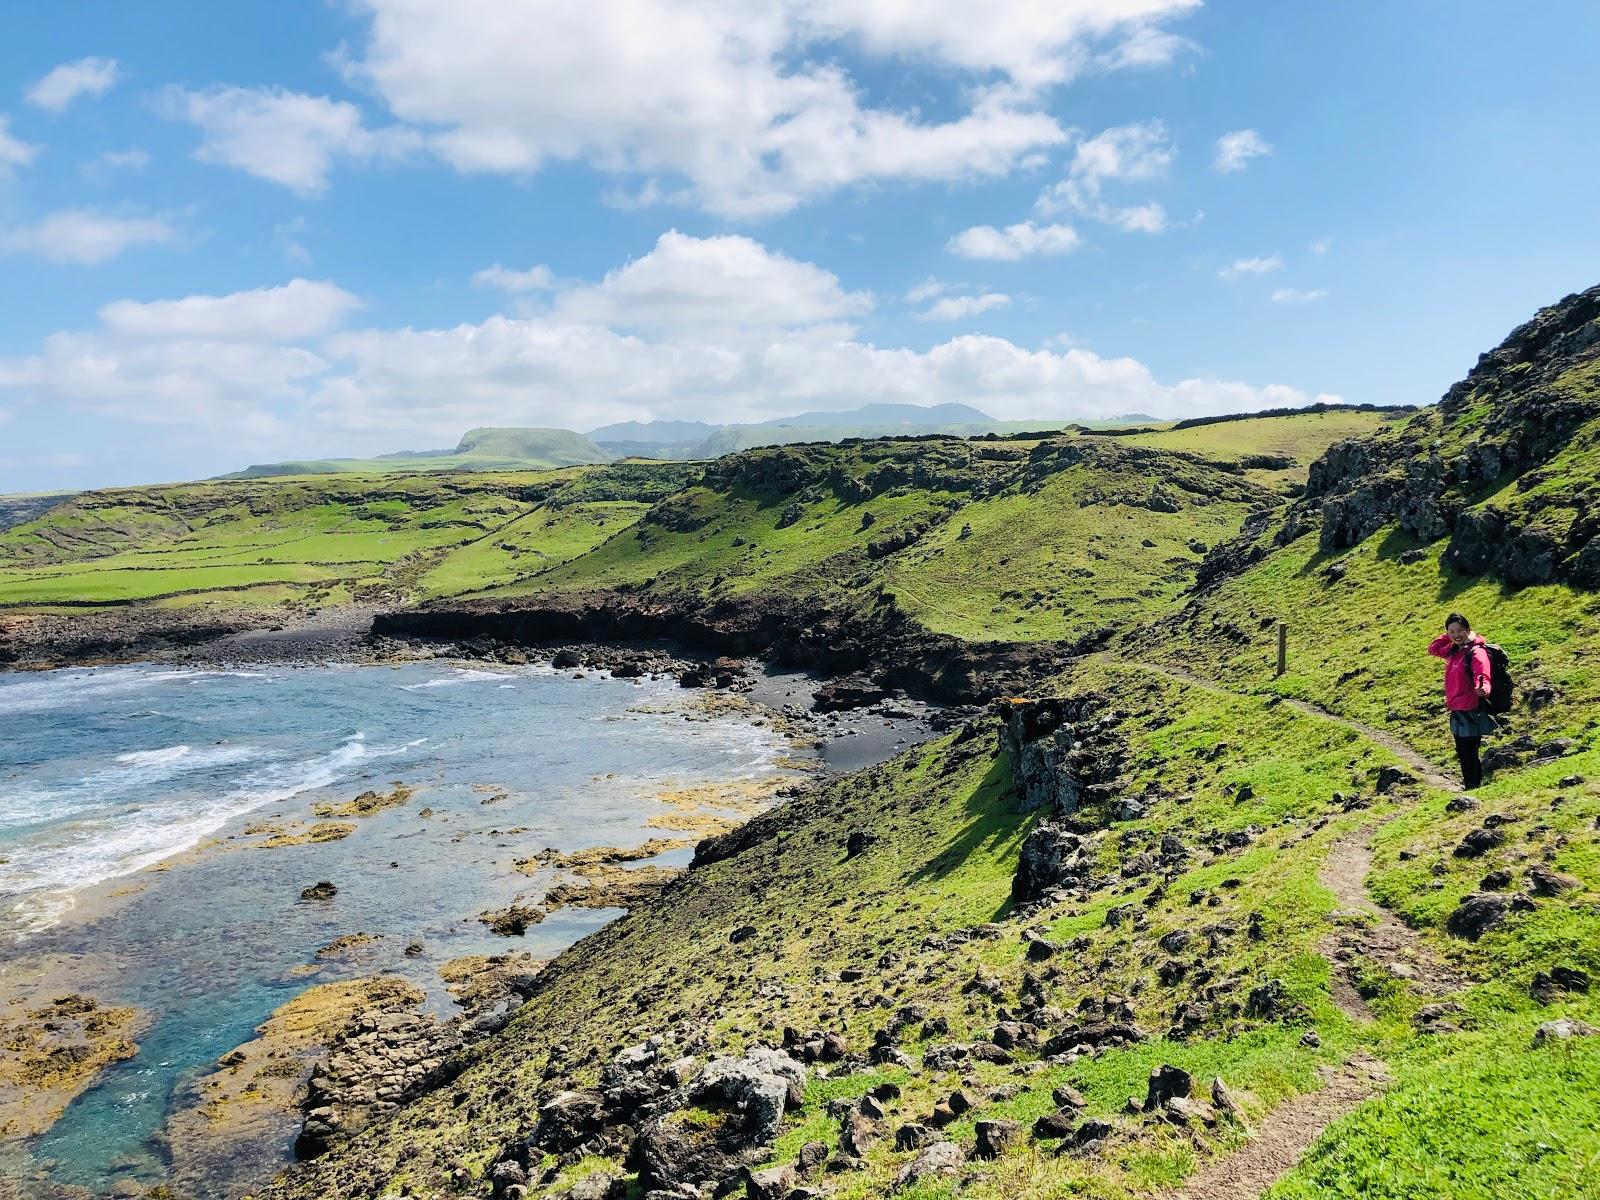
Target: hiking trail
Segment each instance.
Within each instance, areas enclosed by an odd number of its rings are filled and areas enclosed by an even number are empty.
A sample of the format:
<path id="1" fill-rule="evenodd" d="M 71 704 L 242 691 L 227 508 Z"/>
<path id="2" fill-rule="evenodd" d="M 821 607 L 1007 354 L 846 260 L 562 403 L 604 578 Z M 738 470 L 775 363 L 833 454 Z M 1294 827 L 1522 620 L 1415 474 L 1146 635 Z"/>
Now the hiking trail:
<path id="1" fill-rule="evenodd" d="M 1331 844 L 1318 873 L 1319 882 L 1336 896 L 1329 930 L 1318 948 L 1332 965 L 1331 992 L 1335 1004 L 1356 1022 L 1368 1022 L 1375 1017 L 1359 987 L 1361 969 L 1376 967 L 1404 980 L 1424 994 L 1443 995 L 1465 982 L 1443 963 L 1416 933 L 1368 896 L 1364 882 L 1373 862 L 1370 841 L 1376 825 L 1348 832 Z M 1254 1200 L 1296 1166 L 1332 1123 L 1387 1088 L 1391 1078 L 1384 1062 L 1359 1051 L 1341 1066 L 1320 1068 L 1324 1086 L 1281 1103 L 1250 1130 L 1250 1140 L 1230 1154 L 1205 1162 L 1168 1200 Z M 1428 759 L 1394 735 L 1331 712 L 1306 701 L 1286 697 L 1281 701 L 1304 713 L 1342 725 L 1389 751 L 1431 787 L 1454 790 L 1455 785 Z M 1150 670 L 1214 693 L 1228 692 L 1216 683 L 1177 668 L 1141 662 Z"/>

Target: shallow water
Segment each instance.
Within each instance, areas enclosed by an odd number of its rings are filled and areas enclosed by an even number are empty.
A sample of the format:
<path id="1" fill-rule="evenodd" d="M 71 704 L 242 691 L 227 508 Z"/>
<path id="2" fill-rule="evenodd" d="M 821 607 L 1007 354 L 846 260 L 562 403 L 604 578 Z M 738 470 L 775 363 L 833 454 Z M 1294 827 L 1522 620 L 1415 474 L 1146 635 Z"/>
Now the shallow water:
<path id="1" fill-rule="evenodd" d="M 105 999 L 142 1006 L 155 1016 L 134 1060 L 112 1067 L 30 1151 L 55 1180 L 101 1188 L 117 1178 L 158 1179 L 166 1168 L 158 1133 L 190 1082 L 310 980 L 290 974 L 336 936 L 360 930 L 384 937 L 355 963 L 326 969 L 317 979 L 395 969 L 429 989 L 432 1007 L 449 1009 L 436 970 L 458 954 L 524 950 L 547 957 L 616 915 L 615 910 L 561 910 L 517 940 L 491 936 L 474 917 L 523 893 L 541 894 L 551 877 L 520 874 L 513 863 L 540 848 L 636 843 L 664 831 L 646 828 L 662 789 L 773 773 L 787 746 L 778 735 L 745 719 L 684 720 L 691 694 L 668 682 L 580 679 L 536 667 L 492 672 L 432 663 L 233 672 L 185 671 L 139 665 L 0 678 L 0 958 L 86 954 L 72 983 Z M 313 802 L 346 799 L 398 779 L 417 789 L 410 802 L 357 821 L 357 831 L 341 841 L 262 850 L 240 831 L 251 822 L 310 820 Z M 299 902 L 300 888 L 321 878 L 336 882 L 339 894 L 329 903 Z M 424 942 L 424 954 L 408 960 L 401 951 L 412 938 Z M 107 879 L 137 890 L 107 901 Z M 209 837 L 216 845 L 170 858 Z M 687 861 L 687 849 L 658 861 Z"/>

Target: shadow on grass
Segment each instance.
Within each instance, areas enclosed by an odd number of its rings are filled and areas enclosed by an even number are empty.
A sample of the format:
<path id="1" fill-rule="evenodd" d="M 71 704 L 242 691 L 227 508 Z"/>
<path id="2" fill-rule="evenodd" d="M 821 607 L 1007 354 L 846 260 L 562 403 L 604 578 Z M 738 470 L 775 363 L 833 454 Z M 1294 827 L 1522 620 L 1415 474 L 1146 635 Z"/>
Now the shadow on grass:
<path id="1" fill-rule="evenodd" d="M 1009 758 L 1002 752 L 962 803 L 963 819 L 941 851 L 909 877 L 908 883 L 913 884 L 946 880 L 961 870 L 975 853 L 981 852 L 997 860 L 1014 862 L 1023 840 L 1042 814 L 1038 812 L 1024 815 L 1015 812 Z M 1012 907 L 1009 895 L 992 918 L 999 919 Z"/>

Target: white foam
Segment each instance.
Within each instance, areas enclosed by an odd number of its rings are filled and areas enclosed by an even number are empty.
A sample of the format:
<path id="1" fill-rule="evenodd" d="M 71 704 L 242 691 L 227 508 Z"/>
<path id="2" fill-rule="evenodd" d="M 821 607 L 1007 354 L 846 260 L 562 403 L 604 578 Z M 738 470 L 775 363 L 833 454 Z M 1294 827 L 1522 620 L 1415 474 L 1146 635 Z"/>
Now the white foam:
<path id="1" fill-rule="evenodd" d="M 449 676 L 439 677 L 416 683 L 399 685 L 402 690 L 413 691 L 442 687 L 456 686 L 464 683 L 490 681 L 503 682 L 506 677 L 506 672 L 480 670 L 468 668 L 455 668 Z"/>
<path id="2" fill-rule="evenodd" d="M 115 762 L 132 766 L 159 765 L 174 762 L 189 754 L 191 749 L 187 744 L 127 753 L 117 756 Z"/>
<path id="3" fill-rule="evenodd" d="M 241 778 L 234 787 L 214 797 L 170 796 L 65 824 L 52 832 L 51 840 L 18 849 L 0 871 L 0 893 L 22 894 L 10 911 L 28 930 L 36 930 L 58 921 L 71 892 L 143 869 L 194 846 L 241 814 L 313 790 L 328 788 L 351 776 L 364 760 L 397 755 L 424 743 L 426 737 L 387 747 L 367 747 L 364 733 L 356 732 L 329 751 L 309 759 L 264 765 Z"/>

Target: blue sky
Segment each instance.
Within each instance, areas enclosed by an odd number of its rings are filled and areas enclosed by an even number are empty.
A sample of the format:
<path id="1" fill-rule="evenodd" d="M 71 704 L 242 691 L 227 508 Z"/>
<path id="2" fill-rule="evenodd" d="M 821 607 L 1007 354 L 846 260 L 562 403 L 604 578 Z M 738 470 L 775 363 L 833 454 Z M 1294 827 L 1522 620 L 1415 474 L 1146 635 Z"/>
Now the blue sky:
<path id="1" fill-rule="evenodd" d="M 202 477 L 261 460 L 450 445 L 471 424 L 591 426 L 650 417 L 744 420 L 873 401 L 968 402 L 1001 417 L 1044 420 L 1140 411 L 1176 416 L 1336 398 L 1383 403 L 1432 401 L 1517 322 L 1600 275 L 1594 64 L 1600 9 L 1591 3 L 1198 4 L 1195 0 L 866 0 L 561 3 L 545 0 L 349 0 L 333 3 L 150 3 L 13 4 L 0 66 L 0 492 Z"/>

